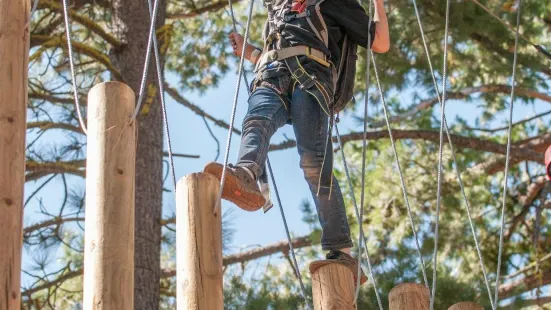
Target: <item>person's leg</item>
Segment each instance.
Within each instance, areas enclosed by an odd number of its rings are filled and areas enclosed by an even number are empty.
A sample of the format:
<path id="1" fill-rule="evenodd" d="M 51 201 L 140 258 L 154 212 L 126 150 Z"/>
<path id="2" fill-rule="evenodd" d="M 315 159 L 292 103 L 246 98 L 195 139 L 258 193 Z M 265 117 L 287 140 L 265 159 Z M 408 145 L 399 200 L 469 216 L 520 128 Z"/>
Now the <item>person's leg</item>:
<path id="1" fill-rule="evenodd" d="M 257 179 L 263 172 L 263 167 L 266 161 L 270 140 L 274 133 L 281 127 L 285 125 L 289 118 L 289 113 L 282 98 L 271 89 L 264 87 L 259 87 L 251 96 L 249 100 L 249 107 L 243 122 L 241 144 L 237 161 L 236 166 L 249 168 Z"/>
<path id="2" fill-rule="evenodd" d="M 332 175 L 332 164 L 333 156 L 332 143 L 328 139 L 328 130 L 329 120 L 314 97 L 297 87 L 294 92 L 291 101 L 291 115 L 297 142 L 297 147 L 300 158 L 300 164 L 314 200 L 317 210 L 322 232 L 321 244 L 323 250 L 332 251 L 338 250 L 350 254 L 350 249 L 353 245 L 350 235 L 350 231 L 346 215 L 343 197 L 338 183 Z"/>
<path id="3" fill-rule="evenodd" d="M 282 99 L 271 89 L 264 87 L 259 87 L 250 96 L 248 110 L 244 120 L 238 160 L 235 166 L 229 165 L 226 170 L 224 188 L 222 192 L 222 198 L 231 201 L 241 208 L 248 211 L 255 211 L 263 207 L 266 201 L 259 188 L 257 182 L 258 177 L 263 173 L 262 168 L 266 160 L 270 139 L 277 129 L 283 126 L 289 118 L 289 114 Z M 222 178 L 223 165 L 218 163 L 210 163 L 205 167 L 204 171 L 215 175 L 218 179 Z"/>

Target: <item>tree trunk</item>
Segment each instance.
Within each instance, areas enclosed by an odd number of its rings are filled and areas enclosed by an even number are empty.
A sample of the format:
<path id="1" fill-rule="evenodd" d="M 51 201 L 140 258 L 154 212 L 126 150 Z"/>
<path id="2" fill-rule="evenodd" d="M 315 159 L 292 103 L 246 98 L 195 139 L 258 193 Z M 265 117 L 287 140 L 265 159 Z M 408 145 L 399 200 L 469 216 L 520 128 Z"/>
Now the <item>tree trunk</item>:
<path id="1" fill-rule="evenodd" d="M 162 188 L 163 124 L 156 77 L 155 60 L 152 52 L 147 85 L 141 111 L 138 120 L 137 130 L 138 134 L 136 158 L 135 231 L 135 266 L 134 287 L 135 309 L 159 309 L 161 229 L 160 221 L 162 214 Z M 125 81 L 135 92 L 138 99 L 139 90 L 145 59 L 150 22 L 149 10 L 147 1 L 113 0 L 113 20 L 114 32 L 118 39 L 124 43 L 123 48 L 111 51 L 111 60 L 120 71 Z M 159 0 L 156 28 L 160 28 L 165 23 L 166 1 Z M 146 91 L 154 88 L 154 92 Z"/>

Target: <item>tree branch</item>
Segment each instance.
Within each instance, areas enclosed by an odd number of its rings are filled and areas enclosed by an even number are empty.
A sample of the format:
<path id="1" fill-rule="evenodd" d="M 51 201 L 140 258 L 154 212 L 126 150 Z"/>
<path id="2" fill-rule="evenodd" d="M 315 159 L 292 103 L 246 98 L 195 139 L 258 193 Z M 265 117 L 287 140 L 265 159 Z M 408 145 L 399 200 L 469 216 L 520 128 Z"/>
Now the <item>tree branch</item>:
<path id="1" fill-rule="evenodd" d="M 118 48 L 122 47 L 122 43 L 120 42 L 113 36 L 107 32 L 100 26 L 92 20 L 77 13 L 75 10 L 69 9 L 68 13 L 71 19 L 79 23 L 89 30 L 93 32 L 110 44 L 114 47 Z M 38 5 L 38 9 L 42 9 L 47 8 L 53 11 L 63 12 L 63 8 L 60 4 L 49 0 L 41 0 Z"/>
<path id="2" fill-rule="evenodd" d="M 475 87 L 471 87 L 465 88 L 457 92 L 449 92 L 447 96 L 450 99 L 464 99 L 475 93 L 501 93 L 510 94 L 510 85 L 498 84 L 491 84 Z M 421 101 L 420 103 L 412 108 L 408 111 L 400 115 L 392 117 L 388 120 L 392 123 L 402 121 L 415 115 L 419 112 L 431 108 L 439 102 L 437 97 Z M 530 98 L 539 99 L 551 103 L 551 96 L 537 91 L 531 88 L 515 87 L 515 91 L 516 95 Z M 386 126 L 386 121 L 378 121 L 368 125 L 372 128 L 377 128 Z"/>
<path id="3" fill-rule="evenodd" d="M 26 165 L 26 171 L 25 180 L 26 182 L 36 180 L 42 177 L 53 173 L 58 174 L 66 173 L 83 177 L 85 177 L 85 170 L 83 169 L 85 166 L 85 160 L 78 160 L 62 162 L 63 161 L 53 162 L 38 162 L 31 160 L 27 160 Z"/>
<path id="4" fill-rule="evenodd" d="M 80 221 L 84 221 L 85 219 L 80 217 L 76 217 L 66 218 L 56 217 L 56 218 L 38 223 L 24 228 L 24 234 L 27 235 L 32 233 L 37 230 L 54 225 L 60 225 L 69 222 Z"/>
<path id="5" fill-rule="evenodd" d="M 215 118 L 197 106 L 197 105 L 193 104 L 181 96 L 176 89 L 173 88 L 169 85 L 165 83 L 165 89 L 168 94 L 174 99 L 181 104 L 188 108 L 194 112 L 198 115 L 202 116 L 212 121 L 216 125 L 223 128 L 227 129 L 231 126 L 224 121 Z M 241 131 L 233 127 L 233 132 L 239 135 L 241 134 Z"/>
<path id="6" fill-rule="evenodd" d="M 474 137 L 467 137 L 454 134 L 450 134 L 454 146 L 461 148 L 468 148 L 480 151 L 489 152 L 499 154 L 506 154 L 506 145 Z M 438 131 L 422 130 L 393 130 L 392 133 L 395 140 L 410 139 L 415 140 L 438 141 L 440 137 Z M 511 157 L 540 162 L 544 159 L 544 155 L 528 148 L 522 145 L 511 148 Z M 270 151 L 282 150 L 297 146 L 295 140 L 288 140 L 284 142 L 270 146 Z M 352 141 L 363 140 L 363 133 L 359 132 L 355 132 L 341 136 L 342 144 Z M 382 130 L 367 133 L 367 140 L 376 140 L 388 138 L 388 131 Z M 337 138 L 333 136 L 333 141 L 337 143 Z"/>
<path id="7" fill-rule="evenodd" d="M 43 100 L 54 103 L 70 104 L 74 104 L 74 99 L 70 97 L 58 97 L 44 93 L 37 93 L 33 92 L 28 95 L 30 99 Z M 87 101 L 85 97 L 80 99 L 79 103 L 84 106 L 87 105 Z"/>
<path id="8" fill-rule="evenodd" d="M 45 131 L 51 129 L 60 129 L 67 130 L 78 133 L 83 133 L 81 128 L 67 123 L 57 123 L 46 121 L 41 121 L 37 122 L 31 122 L 27 123 L 27 129 L 32 129 L 37 128 L 41 130 L 41 131 Z"/>
<path id="9" fill-rule="evenodd" d="M 504 299 L 515 296 L 541 286 L 551 284 L 551 269 L 542 270 L 541 284 L 539 277 L 535 274 L 504 284 L 499 287 L 499 298 Z"/>
<path id="10" fill-rule="evenodd" d="M 207 12 L 213 12 L 221 9 L 227 6 L 229 2 L 225 1 L 220 1 L 205 6 L 200 8 L 192 9 L 191 11 L 187 12 L 175 13 L 167 15 L 167 19 L 183 19 L 192 18 Z M 233 2 L 231 3 L 236 3 L 240 1 L 241 0 L 230 0 Z"/>
<path id="11" fill-rule="evenodd" d="M 229 255 L 223 258 L 223 265 L 228 266 L 233 264 L 242 263 L 260 258 L 271 255 L 281 252 L 289 251 L 289 246 L 287 240 L 283 240 L 263 247 L 256 248 L 248 251 L 241 252 L 236 254 Z M 308 235 L 303 237 L 299 237 L 292 240 L 292 244 L 295 249 L 307 247 L 314 245 Z M 168 277 L 172 277 L 176 275 L 176 271 L 173 269 L 164 269 L 161 273 L 164 278 Z"/>
<path id="12" fill-rule="evenodd" d="M 85 55 L 95 60 L 104 65 L 106 69 L 110 71 L 117 80 L 124 80 L 118 70 L 114 67 L 109 58 L 109 57 L 102 52 L 85 44 L 77 42 L 72 42 L 72 46 L 74 51 Z M 38 35 L 36 34 L 31 36 L 30 42 L 31 48 L 35 46 L 41 45 L 41 48 L 31 56 L 29 57 L 29 61 L 32 61 L 40 57 L 45 48 L 60 47 L 67 49 L 67 42 L 64 36 L 50 37 L 52 36 Z"/>

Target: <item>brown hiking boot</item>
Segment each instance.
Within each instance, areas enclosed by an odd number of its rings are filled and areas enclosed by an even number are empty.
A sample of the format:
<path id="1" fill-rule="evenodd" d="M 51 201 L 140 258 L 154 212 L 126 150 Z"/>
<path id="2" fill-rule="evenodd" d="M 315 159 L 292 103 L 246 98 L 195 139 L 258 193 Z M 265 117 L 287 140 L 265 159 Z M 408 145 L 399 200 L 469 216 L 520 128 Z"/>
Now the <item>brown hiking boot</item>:
<path id="1" fill-rule="evenodd" d="M 238 206 L 240 208 L 247 211 L 256 211 L 263 207 L 266 201 L 259 188 L 258 184 L 244 168 L 240 167 L 236 167 L 230 164 L 226 169 L 224 188 L 222 194 L 222 198 L 231 202 Z M 211 162 L 204 167 L 204 172 L 209 173 L 215 176 L 220 180 L 222 179 L 223 165 L 215 162 Z"/>
<path id="2" fill-rule="evenodd" d="M 347 254 L 343 252 L 339 251 L 330 251 L 326 256 L 326 260 L 321 260 L 315 261 L 310 264 L 309 269 L 311 274 L 323 266 L 333 263 L 339 263 L 347 267 L 352 271 L 354 279 L 354 286 L 357 282 L 358 264 L 358 260 Z M 360 285 L 364 284 L 368 279 L 364 273 L 361 269 Z"/>

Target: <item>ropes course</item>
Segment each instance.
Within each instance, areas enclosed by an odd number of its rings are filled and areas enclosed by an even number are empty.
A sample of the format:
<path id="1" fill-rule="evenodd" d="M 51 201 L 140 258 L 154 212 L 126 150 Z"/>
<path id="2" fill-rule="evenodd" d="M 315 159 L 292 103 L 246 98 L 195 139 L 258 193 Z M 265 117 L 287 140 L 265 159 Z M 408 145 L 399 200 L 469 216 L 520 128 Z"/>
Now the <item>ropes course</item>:
<path id="1" fill-rule="evenodd" d="M 438 248 L 440 214 L 442 197 L 444 130 L 448 140 L 454 167 L 474 242 L 477 255 L 492 309 L 496 310 L 499 304 L 499 288 L 504 238 L 505 214 L 510 159 L 513 107 L 515 92 L 519 37 L 531 44 L 538 52 L 551 59 L 551 54 L 540 45 L 534 43 L 519 32 L 522 0 L 518 0 L 515 33 L 514 57 L 512 67 L 507 140 L 502 199 L 500 217 L 500 227 L 497 266 L 493 298 L 487 271 L 482 258 L 482 252 L 471 213 L 471 206 L 466 195 L 465 187 L 463 183 L 445 114 L 447 93 L 448 55 L 448 43 L 450 16 L 450 0 L 446 2 L 442 74 L 442 87 L 440 91 L 436 78 L 416 0 L 412 0 L 415 14 L 418 24 L 424 49 L 440 109 L 440 121 L 436 199 L 434 229 L 434 244 L 432 256 L 432 282 L 430 286 L 406 185 L 390 123 L 389 110 L 380 80 L 375 56 L 372 50 L 366 48 L 366 76 L 362 149 L 360 206 L 358 206 L 338 126 L 338 114 L 335 123 L 336 136 L 342 159 L 351 199 L 359 226 L 358 261 L 357 279 L 354 302 L 359 298 L 362 253 L 365 253 L 369 276 L 380 310 L 384 309 L 375 277 L 363 227 L 364 208 L 369 94 L 371 65 L 375 76 L 376 86 L 382 104 L 385 121 L 400 181 L 401 189 L 414 239 L 425 288 L 430 289 L 430 310 L 434 309 L 437 286 Z M 152 48 L 154 53 L 165 132 L 167 136 L 167 144 L 174 190 L 176 194 L 176 180 L 164 93 L 164 85 L 157 39 L 155 35 L 155 26 L 159 1 L 155 0 L 153 4 L 148 0 L 150 15 L 150 23 L 144 67 L 135 110 L 130 120 L 135 121 L 139 113 L 144 97 Z M 221 200 L 229 158 L 232 137 L 242 77 L 247 86 L 248 96 L 252 95 L 244 69 L 245 51 L 249 37 L 254 4 L 254 0 L 250 2 L 238 70 L 236 87 L 231 112 L 218 199 Z M 289 229 L 271 165 L 268 157 L 267 165 L 285 229 L 295 275 L 299 281 L 300 293 L 307 307 L 311 309 L 297 261 Z M 70 25 L 67 0 L 62 0 L 73 93 L 78 120 L 83 132 L 88 133 L 81 113 L 74 64 Z M 471 0 L 510 30 L 513 30 L 512 26 L 505 22 L 477 0 Z M 237 24 L 233 9 L 232 0 L 229 0 L 230 15 L 232 20 L 233 31 L 237 32 Z M 34 0 L 31 16 L 37 8 L 38 0 Z M 332 127 L 330 127 L 328 139 L 332 136 Z M 372 2 L 369 6 L 370 17 L 372 10 Z M 368 46 L 372 45 L 370 36 Z M 215 205 L 216 210 L 222 205 Z M 334 123 L 331 116 L 330 124 Z"/>

